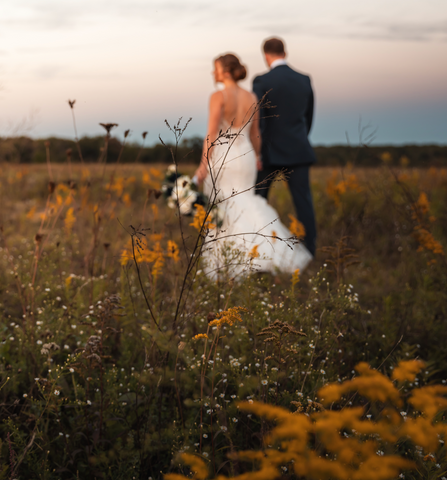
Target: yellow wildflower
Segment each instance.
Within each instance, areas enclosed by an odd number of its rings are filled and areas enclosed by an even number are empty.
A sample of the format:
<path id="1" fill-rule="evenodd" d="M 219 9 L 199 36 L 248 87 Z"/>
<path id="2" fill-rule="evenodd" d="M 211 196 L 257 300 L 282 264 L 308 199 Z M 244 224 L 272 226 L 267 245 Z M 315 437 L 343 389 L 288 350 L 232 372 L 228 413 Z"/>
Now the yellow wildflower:
<path id="1" fill-rule="evenodd" d="M 151 175 L 156 178 L 161 179 L 163 176 L 163 172 L 161 170 L 151 167 L 149 170 L 150 175 Z"/>
<path id="2" fill-rule="evenodd" d="M 73 207 L 71 207 L 67 210 L 66 215 L 64 221 L 65 228 L 68 235 L 70 233 L 76 220 L 76 218 L 73 213 L 74 211 Z"/>
<path id="3" fill-rule="evenodd" d="M 121 197 L 122 194 L 124 189 L 125 183 L 125 181 L 123 177 L 119 176 L 115 180 L 113 184 L 112 183 L 107 186 L 109 190 L 115 191 L 118 197 Z"/>
<path id="4" fill-rule="evenodd" d="M 399 382 L 410 381 L 410 382 L 414 381 L 415 377 L 424 366 L 424 362 L 417 360 L 410 360 L 408 361 L 401 361 L 395 369 L 393 370 L 392 377 L 393 380 L 397 380 Z"/>
<path id="5" fill-rule="evenodd" d="M 93 211 L 95 224 L 97 224 L 99 220 L 99 205 L 97 204 L 91 204 L 90 203 L 89 208 Z"/>
<path id="6" fill-rule="evenodd" d="M 381 160 L 386 164 L 391 162 L 392 158 L 391 154 L 388 152 L 383 152 L 380 156 Z"/>
<path id="7" fill-rule="evenodd" d="M 418 199 L 413 206 L 413 213 L 412 215 L 415 220 L 418 220 L 420 216 L 423 216 L 428 214 L 430 210 L 430 205 L 429 201 L 425 192 L 421 192 Z"/>
<path id="8" fill-rule="evenodd" d="M 438 411 L 447 409 L 447 399 L 442 397 L 441 395 L 447 395 L 447 386 L 439 385 L 434 385 L 432 386 L 428 386 L 413 390 L 409 402 L 418 410 L 426 414 L 430 420 L 438 413 Z"/>
<path id="9" fill-rule="evenodd" d="M 154 257 L 154 264 L 152 268 L 152 274 L 155 280 L 158 276 L 159 276 L 162 271 L 165 261 L 163 251 L 159 242 L 157 242 L 154 249 L 152 253 Z"/>
<path id="10" fill-rule="evenodd" d="M 292 286 L 294 287 L 299 283 L 300 279 L 300 269 L 296 269 L 293 274 L 292 277 Z"/>
<path id="11" fill-rule="evenodd" d="M 132 203 L 129 193 L 125 193 L 122 197 L 122 200 L 126 207 L 130 207 Z"/>
<path id="12" fill-rule="evenodd" d="M 151 205 L 152 212 L 153 214 L 154 220 L 157 220 L 159 215 L 159 211 L 158 206 L 154 203 L 152 204 Z"/>
<path id="13" fill-rule="evenodd" d="M 256 245 L 250 250 L 249 255 L 249 257 L 252 259 L 258 258 L 260 255 L 258 251 L 258 245 Z"/>
<path id="14" fill-rule="evenodd" d="M 400 406 L 402 402 L 400 398 L 399 393 L 390 380 L 375 370 L 371 369 L 367 363 L 362 362 L 355 367 L 360 376 L 340 384 L 329 384 L 325 386 L 320 390 L 319 395 L 325 405 L 339 400 L 342 396 L 351 391 L 357 391 L 362 395 L 373 401 L 377 401 L 384 402 L 389 401 L 395 405 Z"/>
<path id="15" fill-rule="evenodd" d="M 224 311 L 220 312 L 216 315 L 216 319 L 209 323 L 210 326 L 217 326 L 219 329 L 223 324 L 227 324 L 231 327 L 237 321 L 242 322 L 240 312 L 248 311 L 242 307 L 232 307 Z"/>
<path id="16" fill-rule="evenodd" d="M 409 159 L 408 157 L 404 155 L 405 156 L 401 156 L 400 161 L 400 165 L 403 167 L 407 167 L 409 164 Z"/>
<path id="17" fill-rule="evenodd" d="M 196 213 L 194 217 L 193 222 L 189 224 L 201 232 L 203 228 L 205 230 L 210 230 L 216 228 L 215 224 L 211 223 L 211 219 L 210 215 L 207 216 L 205 209 L 202 205 L 194 204 L 194 206 L 196 209 Z"/>
<path id="18" fill-rule="evenodd" d="M 132 239 L 130 238 L 123 250 L 122 250 L 120 258 L 120 262 L 121 266 L 125 266 L 132 258 L 133 260 L 132 247 Z M 138 252 L 136 251 L 137 262 L 138 260 Z"/>
<path id="19" fill-rule="evenodd" d="M 327 195 L 334 201 L 337 206 L 340 205 L 342 196 L 349 191 L 356 192 L 361 192 L 362 190 L 358 182 L 357 178 L 355 174 L 348 175 L 345 179 L 337 183 L 337 173 L 334 171 L 330 179 L 327 181 L 326 190 Z"/>
<path id="20" fill-rule="evenodd" d="M 175 242 L 171 240 L 168 240 L 167 249 L 167 255 L 168 257 L 173 259 L 176 264 L 179 260 L 179 248 Z"/>
<path id="21" fill-rule="evenodd" d="M 33 206 L 30 210 L 26 215 L 26 218 L 31 219 L 33 218 L 36 211 L 36 206 Z"/>
<path id="22" fill-rule="evenodd" d="M 152 233 L 154 234 L 150 234 L 149 237 L 150 242 L 160 242 L 163 238 L 163 233 Z"/>
<path id="23" fill-rule="evenodd" d="M 289 228 L 289 229 L 293 235 L 300 239 L 304 238 L 306 231 L 305 233 L 305 228 L 303 224 L 295 217 L 291 214 L 289 214 L 289 218 L 291 222 Z"/>
<path id="24" fill-rule="evenodd" d="M 201 338 L 207 339 L 209 338 L 207 334 L 205 334 L 201 333 L 196 335 L 191 339 L 195 341 L 196 340 L 203 339 Z"/>
<path id="25" fill-rule="evenodd" d="M 432 252 L 435 254 L 444 255 L 444 250 L 442 245 L 437 241 L 435 239 L 431 233 L 426 229 L 419 225 L 414 228 L 413 235 L 419 243 L 418 252 L 422 252 L 424 249 Z"/>

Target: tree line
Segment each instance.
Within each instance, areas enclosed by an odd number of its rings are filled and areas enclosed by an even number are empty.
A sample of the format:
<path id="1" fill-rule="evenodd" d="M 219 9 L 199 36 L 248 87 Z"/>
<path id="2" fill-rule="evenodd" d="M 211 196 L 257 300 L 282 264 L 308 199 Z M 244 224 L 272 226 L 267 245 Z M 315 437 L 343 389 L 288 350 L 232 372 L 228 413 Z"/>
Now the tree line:
<path id="1" fill-rule="evenodd" d="M 342 166 L 350 164 L 360 166 L 376 166 L 385 162 L 392 165 L 397 165 L 415 167 L 447 166 L 447 146 L 435 145 L 370 146 L 364 145 L 355 146 L 341 145 L 334 146 L 315 146 L 317 164 L 321 166 Z M 55 137 L 40 139 L 34 139 L 25 136 L 0 138 L 0 162 L 4 162 L 20 164 L 36 164 L 46 162 L 47 146 L 52 162 L 59 163 L 65 162 L 69 154 L 73 162 L 80 161 L 77 145 L 74 140 Z M 135 142 L 125 142 L 113 136 L 108 139 L 106 161 L 113 164 L 121 154 L 120 163 L 172 163 L 171 150 L 176 147 L 171 144 L 164 145 L 160 143 L 149 146 L 143 146 Z M 105 138 L 101 136 L 90 137 L 86 136 L 79 139 L 79 146 L 85 163 L 95 163 L 104 156 Z M 176 158 L 185 162 L 199 164 L 203 142 L 203 138 L 193 137 L 184 139 L 177 147 Z"/>

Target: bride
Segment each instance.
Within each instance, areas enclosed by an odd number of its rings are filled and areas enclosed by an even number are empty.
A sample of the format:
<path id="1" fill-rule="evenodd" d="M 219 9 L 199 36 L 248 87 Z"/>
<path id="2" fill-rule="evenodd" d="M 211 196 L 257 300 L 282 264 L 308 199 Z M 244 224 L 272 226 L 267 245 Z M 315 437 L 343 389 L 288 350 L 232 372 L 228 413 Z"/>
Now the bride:
<path id="1" fill-rule="evenodd" d="M 303 270 L 313 257 L 302 243 L 298 243 L 291 233 L 278 219 L 278 213 L 263 197 L 256 195 L 254 187 L 258 170 L 263 167 L 260 159 L 261 141 L 259 126 L 258 102 L 256 96 L 239 86 L 238 82 L 246 77 L 246 69 L 234 54 L 224 54 L 214 61 L 214 82 L 223 84 L 224 88 L 212 94 L 210 100 L 208 129 L 203 148 L 201 163 L 195 174 L 195 179 L 199 184 L 203 184 L 203 190 L 212 203 L 217 203 L 217 212 L 222 224 L 209 232 L 205 239 L 203 255 L 206 261 L 208 275 L 214 277 L 223 269 L 235 276 L 257 269 L 274 273 L 278 271 L 293 273 L 298 269 Z"/>

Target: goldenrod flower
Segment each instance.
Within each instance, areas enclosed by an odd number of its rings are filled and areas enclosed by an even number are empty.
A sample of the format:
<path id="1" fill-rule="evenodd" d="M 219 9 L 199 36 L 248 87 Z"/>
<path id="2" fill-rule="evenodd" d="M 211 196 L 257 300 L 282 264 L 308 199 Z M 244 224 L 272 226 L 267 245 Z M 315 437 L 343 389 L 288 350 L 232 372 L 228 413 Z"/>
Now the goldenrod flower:
<path id="1" fill-rule="evenodd" d="M 201 338 L 207 339 L 209 338 L 207 334 L 205 334 L 201 333 L 196 335 L 191 339 L 195 341 L 196 340 L 203 339 Z"/>
<path id="2" fill-rule="evenodd" d="M 360 375 L 352 380 L 346 381 L 341 384 L 330 384 L 324 387 L 320 390 L 319 395 L 323 400 L 324 404 L 328 404 L 339 400 L 342 396 L 351 391 L 358 391 L 361 395 L 366 397 L 373 401 L 377 401 L 384 402 L 389 401 L 396 406 L 400 406 L 402 402 L 398 391 L 390 380 L 381 374 L 376 370 L 370 368 L 366 362 L 361 362 L 355 368 Z"/>
<path id="3" fill-rule="evenodd" d="M 289 218 L 291 222 L 289 228 L 289 229 L 293 235 L 300 239 L 304 238 L 305 236 L 305 228 L 303 224 L 295 217 L 293 215 L 289 214 Z"/>
<path id="4" fill-rule="evenodd" d="M 424 362 L 417 360 L 411 360 L 407 361 L 401 361 L 396 368 L 394 368 L 392 375 L 392 379 L 399 382 L 410 381 L 410 382 L 414 381 L 415 377 L 424 366 Z"/>
<path id="5" fill-rule="evenodd" d="M 33 218 L 36 211 L 36 206 L 33 206 L 30 210 L 26 215 L 26 218 L 31 219 Z"/>
<path id="6" fill-rule="evenodd" d="M 258 251 L 258 245 L 255 245 L 251 250 L 249 253 L 249 257 L 252 259 L 258 258 L 260 255 Z"/>
<path id="7" fill-rule="evenodd" d="M 216 228 L 215 224 L 211 223 L 211 218 L 209 214 L 208 216 L 203 206 L 198 204 L 193 204 L 196 209 L 196 213 L 194 217 L 193 221 L 190 225 L 197 229 L 201 233 L 202 229 L 209 230 Z"/>
<path id="8" fill-rule="evenodd" d="M 122 197 L 123 203 L 124 203 L 126 207 L 130 207 L 132 203 L 129 193 L 125 193 Z"/>
<path id="9" fill-rule="evenodd" d="M 64 221 L 65 228 L 68 235 L 70 233 L 76 220 L 76 218 L 73 213 L 74 211 L 73 207 L 71 207 L 67 210 L 66 215 Z"/>
<path id="10" fill-rule="evenodd" d="M 292 286 L 295 287 L 298 282 L 299 284 L 300 278 L 300 269 L 296 269 L 293 274 L 292 277 Z"/>
<path id="11" fill-rule="evenodd" d="M 431 233 L 426 229 L 419 225 L 414 228 L 413 235 L 416 239 L 420 245 L 417 252 L 422 252 L 424 249 L 432 252 L 435 254 L 444 255 L 444 250 L 442 245 L 437 241 L 435 239 Z"/>
<path id="12" fill-rule="evenodd" d="M 157 220 L 159 215 L 159 211 L 158 206 L 154 203 L 152 203 L 151 206 L 152 211 L 154 219 Z"/>
<path id="13" fill-rule="evenodd" d="M 327 195 L 332 199 L 337 206 L 340 205 L 342 196 L 349 191 L 356 192 L 358 193 L 362 191 L 355 174 L 348 175 L 345 179 L 337 183 L 337 173 L 334 171 L 330 179 L 327 181 L 326 190 Z"/>
<path id="14" fill-rule="evenodd" d="M 390 153 L 388 152 L 383 152 L 380 156 L 381 160 L 385 163 L 390 163 L 392 159 L 392 157 Z"/>
<path id="15" fill-rule="evenodd" d="M 165 261 L 163 251 L 159 242 L 157 242 L 154 249 L 151 253 L 154 259 L 154 264 L 152 268 L 152 274 L 155 280 L 158 276 L 159 276 L 162 271 Z"/>
<path id="16" fill-rule="evenodd" d="M 179 260 L 179 248 L 175 242 L 171 240 L 168 240 L 167 249 L 167 255 L 168 257 L 173 259 L 176 264 Z"/>
<path id="17" fill-rule="evenodd" d="M 219 329 L 223 324 L 227 324 L 230 326 L 234 325 L 236 321 L 242 322 L 240 312 L 248 311 L 242 307 L 232 307 L 224 311 L 220 312 L 216 315 L 216 319 L 209 323 L 210 326 L 217 326 Z"/>

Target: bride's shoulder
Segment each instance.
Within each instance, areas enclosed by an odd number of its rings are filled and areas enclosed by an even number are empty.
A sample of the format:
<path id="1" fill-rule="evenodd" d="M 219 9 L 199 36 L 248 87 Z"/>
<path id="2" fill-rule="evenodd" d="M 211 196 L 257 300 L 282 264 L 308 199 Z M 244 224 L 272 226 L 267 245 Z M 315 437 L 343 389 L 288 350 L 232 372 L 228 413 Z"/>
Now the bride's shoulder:
<path id="1" fill-rule="evenodd" d="M 222 91 L 219 90 L 214 92 L 210 95 L 210 104 L 215 105 L 223 104 L 224 102 L 224 96 L 222 92 Z"/>

